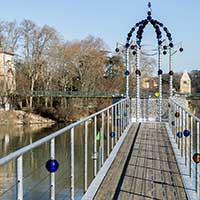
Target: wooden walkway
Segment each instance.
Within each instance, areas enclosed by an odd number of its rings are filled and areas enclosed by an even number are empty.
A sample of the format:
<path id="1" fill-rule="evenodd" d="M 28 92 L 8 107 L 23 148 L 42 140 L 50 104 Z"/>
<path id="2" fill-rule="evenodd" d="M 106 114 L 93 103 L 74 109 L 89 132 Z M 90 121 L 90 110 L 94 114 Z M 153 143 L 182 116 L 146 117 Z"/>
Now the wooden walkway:
<path id="1" fill-rule="evenodd" d="M 103 181 L 95 197 L 95 200 L 107 200 L 111 199 L 130 200 L 154 199 L 155 200 L 183 200 L 187 199 L 184 188 L 173 152 L 165 127 L 165 123 L 144 123 L 139 125 L 137 131 L 134 125 L 130 130 L 111 167 Z"/>

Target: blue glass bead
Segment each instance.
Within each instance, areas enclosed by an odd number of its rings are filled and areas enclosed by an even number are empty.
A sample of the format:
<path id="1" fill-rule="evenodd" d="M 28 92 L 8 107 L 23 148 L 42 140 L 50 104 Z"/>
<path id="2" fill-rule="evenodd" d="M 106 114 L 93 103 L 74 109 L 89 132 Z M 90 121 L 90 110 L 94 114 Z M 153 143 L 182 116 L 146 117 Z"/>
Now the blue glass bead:
<path id="1" fill-rule="evenodd" d="M 162 29 L 166 32 L 168 32 L 168 31 L 167 27 L 165 27 Z"/>
<path id="2" fill-rule="evenodd" d="M 170 38 L 171 37 L 171 33 L 167 33 L 167 37 Z"/>
<path id="3" fill-rule="evenodd" d="M 135 30 L 134 26 L 131 30 L 131 32 L 134 32 Z"/>
<path id="4" fill-rule="evenodd" d="M 160 68 L 158 71 L 158 75 L 162 75 L 163 72 Z"/>
<path id="5" fill-rule="evenodd" d="M 174 47 L 173 43 L 170 43 L 169 45 L 172 49 Z"/>
<path id="6" fill-rule="evenodd" d="M 152 18 L 151 16 L 148 16 L 147 19 L 148 20 L 150 21 Z"/>
<path id="7" fill-rule="evenodd" d="M 119 48 L 116 48 L 115 51 L 118 52 L 120 51 Z"/>
<path id="8" fill-rule="evenodd" d="M 158 45 L 161 45 L 162 43 L 162 41 L 160 39 L 158 42 Z"/>
<path id="9" fill-rule="evenodd" d="M 182 138 L 183 136 L 182 132 L 178 132 L 177 135 L 178 138 Z"/>
<path id="10" fill-rule="evenodd" d="M 125 47 L 127 48 L 131 45 L 129 43 L 126 43 Z"/>
<path id="11" fill-rule="evenodd" d="M 138 23 L 137 22 L 135 26 L 137 27 L 141 24 Z"/>
<path id="12" fill-rule="evenodd" d="M 151 19 L 153 20 L 150 20 L 150 23 L 153 25 L 155 25 L 155 20 Z"/>
<path id="13" fill-rule="evenodd" d="M 45 167 L 46 167 L 47 170 L 51 173 L 56 172 L 59 166 L 59 162 L 58 164 L 57 160 L 53 159 L 49 159 L 46 163 Z"/>
<path id="14" fill-rule="evenodd" d="M 184 134 L 185 137 L 188 137 L 190 135 L 190 131 L 188 130 L 184 130 L 183 134 Z"/>
<path id="15" fill-rule="evenodd" d="M 183 48 L 182 47 L 178 50 L 181 52 L 183 52 Z"/>
<path id="16" fill-rule="evenodd" d="M 167 53 L 167 51 L 163 51 L 163 55 L 166 55 Z"/>
<path id="17" fill-rule="evenodd" d="M 113 130 L 111 133 L 110 131 L 110 136 L 111 138 L 115 137 L 115 132 Z"/>
<path id="18" fill-rule="evenodd" d="M 165 49 L 166 51 L 167 47 L 166 44 L 165 46 L 164 44 L 163 49 Z"/>
<path id="19" fill-rule="evenodd" d="M 173 126 L 175 126 L 175 121 L 172 121 L 171 124 Z"/>
<path id="20" fill-rule="evenodd" d="M 132 33 L 128 33 L 128 36 L 129 38 L 132 37 Z"/>
<path id="21" fill-rule="evenodd" d="M 171 76 L 175 75 L 174 74 L 174 73 L 171 69 L 169 72 L 170 77 Z"/>
<path id="22" fill-rule="evenodd" d="M 130 73 L 127 69 L 124 74 L 126 75 L 124 76 L 128 76 Z"/>

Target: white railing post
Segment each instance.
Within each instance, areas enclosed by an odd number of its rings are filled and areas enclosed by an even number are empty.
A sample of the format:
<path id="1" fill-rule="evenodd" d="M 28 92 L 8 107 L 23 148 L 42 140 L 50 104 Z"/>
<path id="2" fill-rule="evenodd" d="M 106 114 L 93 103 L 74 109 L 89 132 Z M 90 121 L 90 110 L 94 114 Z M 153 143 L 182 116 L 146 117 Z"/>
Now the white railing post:
<path id="1" fill-rule="evenodd" d="M 162 74 L 161 72 L 158 76 L 158 81 L 159 81 L 158 85 L 159 89 L 159 109 L 157 110 L 159 110 L 158 114 L 159 112 L 159 122 L 163 121 L 162 120 Z M 161 51 L 162 47 L 160 44 L 158 47 L 158 70 L 161 70 Z"/>
<path id="2" fill-rule="evenodd" d="M 126 71 L 129 71 L 129 48 L 127 48 L 126 51 Z M 129 75 L 126 75 L 126 97 L 130 96 L 129 95 Z"/>
<path id="3" fill-rule="evenodd" d="M 199 166 L 196 162 L 196 190 L 198 198 L 199 196 L 199 188 L 200 190 L 199 185 L 200 187 L 199 182 Z M 197 131 L 196 129 L 197 135 L 197 149 L 196 147 L 197 152 L 195 153 L 200 153 L 200 146 L 199 142 L 200 136 L 199 137 L 200 131 L 200 123 L 198 122 L 197 121 L 196 127 Z"/>
<path id="4" fill-rule="evenodd" d="M 188 142 L 187 137 L 185 137 L 185 166 L 187 166 L 187 144 Z M 189 113 L 185 112 L 185 127 L 188 131 L 189 129 L 188 118 L 188 114 Z"/>
<path id="5" fill-rule="evenodd" d="M 123 103 L 122 102 L 118 105 L 120 105 L 120 137 L 122 135 L 123 127 L 123 108 L 122 110 L 123 106 L 122 108 Z"/>
<path id="6" fill-rule="evenodd" d="M 70 199 L 73 200 L 74 200 L 74 128 L 72 128 L 70 132 L 70 146 L 71 150 L 70 154 L 71 152 L 70 163 L 70 180 L 71 178 L 70 183 Z"/>
<path id="7" fill-rule="evenodd" d="M 103 165 L 104 161 L 104 112 L 102 112 L 102 125 L 100 133 L 100 137 L 101 139 L 100 138 L 101 144 L 101 167 Z"/>
<path id="8" fill-rule="evenodd" d="M 114 106 L 112 106 L 111 113 L 112 111 L 111 115 L 112 113 L 112 132 L 115 132 L 114 127 Z M 112 135 L 111 142 L 111 147 L 113 150 L 114 144 L 114 140 L 116 133 L 113 137 Z"/>
<path id="9" fill-rule="evenodd" d="M 17 169 L 16 170 L 17 174 L 16 172 L 17 178 L 17 200 L 23 200 L 23 156 L 21 155 L 17 158 L 16 163 L 17 161 L 16 165 Z"/>
<path id="10" fill-rule="evenodd" d="M 88 187 L 88 121 L 85 121 L 85 127 L 84 142 L 84 192 L 86 192 Z"/>
<path id="11" fill-rule="evenodd" d="M 107 111 L 107 158 L 109 156 L 110 150 L 110 139 L 109 135 L 110 129 L 110 117 L 109 108 Z"/>
<path id="12" fill-rule="evenodd" d="M 169 76 L 169 94 L 171 98 L 173 95 L 173 74 L 170 73 Z M 169 51 L 169 72 L 172 72 L 172 64 L 173 66 L 172 61 L 172 50 L 170 46 Z"/>
<path id="13" fill-rule="evenodd" d="M 117 143 L 118 137 L 118 125 L 117 112 L 117 106 L 116 104 L 114 108 L 115 108 L 114 114 L 115 112 L 115 145 Z"/>
<path id="14" fill-rule="evenodd" d="M 94 120 L 94 137 L 93 135 L 94 141 L 94 145 L 93 149 L 94 147 L 93 158 L 94 161 L 93 164 L 94 162 L 93 167 L 93 173 L 95 178 L 97 174 L 97 143 L 96 139 L 97 133 L 97 118 L 95 115 Z"/>
<path id="15" fill-rule="evenodd" d="M 51 200 L 55 200 L 55 172 L 54 172 L 50 174 L 50 183 L 51 187 L 50 192 L 50 196 Z M 50 145 L 50 155 L 51 159 L 55 159 L 55 138 L 53 138 L 52 140 L 51 138 Z"/>
<path id="16" fill-rule="evenodd" d="M 140 118 L 140 112 L 141 108 L 140 101 L 140 75 L 142 74 L 137 73 L 136 76 L 136 122 L 139 122 Z M 136 70 L 140 70 L 140 50 L 139 48 L 141 47 L 137 46 L 136 51 Z"/>
<path id="17" fill-rule="evenodd" d="M 191 179 L 192 177 L 192 145 L 193 141 L 192 143 L 193 137 L 193 119 L 191 115 L 190 117 L 190 128 L 191 130 L 190 137 L 189 152 L 189 173 Z"/>

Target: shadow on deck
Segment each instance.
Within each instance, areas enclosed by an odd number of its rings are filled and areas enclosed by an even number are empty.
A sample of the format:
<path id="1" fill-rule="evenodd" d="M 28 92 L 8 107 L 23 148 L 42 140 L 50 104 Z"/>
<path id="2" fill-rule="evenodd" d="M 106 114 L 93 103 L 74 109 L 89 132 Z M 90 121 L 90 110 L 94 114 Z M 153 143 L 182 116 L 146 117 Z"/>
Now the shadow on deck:
<path id="1" fill-rule="evenodd" d="M 162 199 L 185 200 L 187 198 L 175 157 L 167 133 L 166 128 L 164 123 L 143 123 L 138 126 L 137 130 L 134 129 L 135 125 L 131 128 L 124 141 L 117 155 L 101 185 L 94 199 L 97 200 L 122 199 L 120 200 L 133 199 L 149 199 L 164 200 Z"/>

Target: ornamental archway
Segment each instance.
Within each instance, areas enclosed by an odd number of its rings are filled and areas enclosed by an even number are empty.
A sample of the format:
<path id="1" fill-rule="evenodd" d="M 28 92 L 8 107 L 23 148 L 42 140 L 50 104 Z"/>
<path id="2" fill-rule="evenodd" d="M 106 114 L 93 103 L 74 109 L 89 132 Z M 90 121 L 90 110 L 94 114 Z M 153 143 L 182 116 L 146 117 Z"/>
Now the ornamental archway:
<path id="1" fill-rule="evenodd" d="M 154 28 L 157 40 L 158 58 L 158 67 L 157 65 L 158 73 L 158 95 L 159 93 L 158 100 L 158 121 L 162 121 L 162 76 L 163 72 L 162 67 L 162 49 L 165 56 L 167 53 L 167 48 L 169 52 L 169 61 L 171 58 L 172 53 L 172 49 L 174 46 L 172 36 L 172 35 L 169 30 L 164 24 L 157 20 L 152 17 L 151 3 L 149 1 L 148 6 L 147 17 L 144 19 L 136 23 L 131 29 L 128 33 L 127 35 L 125 47 L 126 51 L 126 73 L 125 71 L 126 79 L 126 95 L 128 98 L 129 94 L 129 74 L 130 76 L 129 69 L 129 49 L 134 50 L 133 54 L 134 53 L 136 57 L 136 68 L 135 72 L 136 76 L 136 121 L 140 121 L 140 109 L 141 111 L 140 102 L 140 76 L 141 78 L 140 63 L 141 44 L 143 37 L 143 33 L 147 25 L 149 24 Z M 172 94 L 172 87 L 173 73 L 171 64 L 171 60 L 169 64 L 170 87 L 170 97 Z M 136 31 L 136 37 L 135 41 L 136 41 L 134 45 L 132 43 L 133 35 Z M 164 41 L 168 43 L 167 45 L 163 45 Z M 182 47 L 179 51 L 183 51 Z M 118 51 L 118 49 L 115 50 Z"/>

